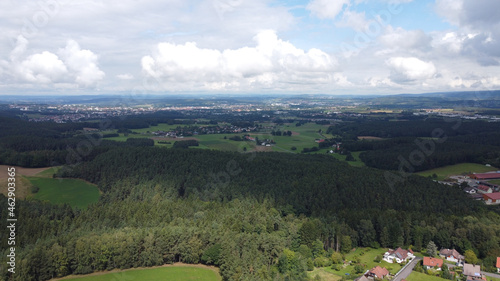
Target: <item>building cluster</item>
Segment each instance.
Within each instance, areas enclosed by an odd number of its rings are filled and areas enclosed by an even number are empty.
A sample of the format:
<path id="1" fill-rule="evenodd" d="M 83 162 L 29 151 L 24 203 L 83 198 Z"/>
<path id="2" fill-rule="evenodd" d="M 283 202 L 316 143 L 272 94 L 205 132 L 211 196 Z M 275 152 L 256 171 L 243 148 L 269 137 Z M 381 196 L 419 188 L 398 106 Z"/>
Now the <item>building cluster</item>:
<path id="1" fill-rule="evenodd" d="M 451 271 L 455 267 L 461 267 L 463 274 L 463 280 L 472 281 L 482 280 L 487 281 L 486 277 L 482 271 L 481 273 L 481 266 L 465 263 L 465 257 L 456 250 L 454 249 L 441 249 L 439 253 L 439 257 L 424 257 L 422 263 L 423 268 L 427 270 L 431 270 L 441 271 L 443 266 L 448 266 L 451 274 L 455 276 L 456 272 Z M 412 250 L 406 250 L 399 248 L 394 250 L 390 249 L 384 254 L 383 260 L 389 263 L 407 264 L 413 260 L 415 256 Z M 384 267 L 377 266 L 367 271 L 361 276 L 354 281 L 359 281 L 390 280 L 398 276 L 399 273 L 394 276 L 390 274 L 389 270 Z M 498 273 L 500 273 L 500 256 L 497 259 L 496 265 Z"/>
<path id="2" fill-rule="evenodd" d="M 182 128 L 180 127 L 176 129 L 168 131 L 163 131 L 161 130 L 152 132 L 152 134 L 159 137 L 163 137 L 174 138 L 182 136 L 190 136 L 210 134 L 228 134 L 241 133 L 254 132 L 258 130 L 258 128 L 254 126 L 255 127 L 241 127 L 232 125 L 218 126 L 205 126 L 189 128 Z"/>
<path id="3" fill-rule="evenodd" d="M 464 192 L 468 193 L 472 198 L 479 200 L 484 200 L 485 204 L 490 205 L 496 205 L 500 204 L 500 186 L 496 184 L 490 182 L 490 180 L 495 180 L 500 179 L 500 170 L 495 172 L 483 173 L 479 173 L 471 174 L 458 181 L 467 182 L 469 186 L 464 189 Z"/>

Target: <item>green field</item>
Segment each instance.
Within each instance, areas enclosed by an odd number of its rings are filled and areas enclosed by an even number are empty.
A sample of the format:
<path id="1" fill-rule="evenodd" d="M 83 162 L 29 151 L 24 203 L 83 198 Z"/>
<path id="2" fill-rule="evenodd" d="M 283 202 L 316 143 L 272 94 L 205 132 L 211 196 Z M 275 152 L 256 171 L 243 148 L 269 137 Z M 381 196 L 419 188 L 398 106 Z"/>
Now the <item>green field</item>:
<path id="1" fill-rule="evenodd" d="M 321 129 L 324 133 L 328 129 L 328 125 L 319 125 L 312 123 L 308 123 L 298 127 L 294 124 L 285 124 L 278 126 L 272 123 L 262 123 L 261 125 L 265 127 L 275 126 L 275 130 L 288 131 L 294 132 L 294 136 L 273 136 L 270 134 L 271 130 L 248 134 L 261 139 L 273 139 L 277 144 L 271 148 L 274 151 L 300 153 L 303 148 L 309 148 L 318 146 L 314 139 L 324 138 L 317 132 Z M 243 148 L 246 147 L 248 151 L 254 150 L 256 146 L 254 142 L 248 141 L 244 141 L 240 142 L 229 140 L 229 138 L 235 135 L 243 136 L 245 134 L 219 134 L 201 135 L 191 136 L 198 140 L 200 145 L 194 148 L 222 150 L 225 151 L 236 151 L 243 152 Z M 105 138 L 108 140 L 121 141 L 125 141 L 129 138 L 150 138 L 155 136 L 151 132 L 160 130 L 165 131 L 169 131 L 183 125 L 177 125 L 159 124 L 159 125 L 141 129 L 135 129 L 131 131 L 139 134 L 129 134 L 126 136 L 121 132 L 118 137 Z M 172 144 L 160 144 L 156 141 L 156 145 L 171 147 L 176 140 L 167 140 Z M 362 162 L 354 163 L 353 161 L 353 166 L 363 165 Z M 105 132 L 108 133 L 115 133 L 117 130 Z M 297 147 L 295 151 L 290 150 L 293 147 Z"/>
<path id="2" fill-rule="evenodd" d="M 393 274 L 397 273 L 402 267 L 397 263 L 391 264 L 384 261 L 378 263 L 374 261 L 377 255 L 382 255 L 388 250 L 384 248 L 379 249 L 365 248 L 358 248 L 354 251 L 352 251 L 345 256 L 346 260 L 354 261 L 359 256 L 360 263 L 366 265 L 365 271 L 377 266 L 384 267 L 389 270 L 390 273 Z M 339 276 L 343 276 L 347 273 L 354 276 L 354 264 L 347 266 L 339 271 L 337 271 L 328 267 L 322 268 L 327 272 L 329 272 Z"/>
<path id="3" fill-rule="evenodd" d="M 474 173 L 480 173 L 499 170 L 494 167 L 488 167 L 484 165 L 472 163 L 463 163 L 461 164 L 451 165 L 430 170 L 419 172 L 416 174 L 426 177 L 431 176 L 434 174 L 438 175 L 437 180 L 443 180 L 448 177 L 452 175 L 458 175 Z"/>
<path id="4" fill-rule="evenodd" d="M 413 271 L 406 279 L 408 281 L 442 281 L 446 279 L 444 279 L 439 277 L 433 276 L 418 272 Z"/>
<path id="5" fill-rule="evenodd" d="M 493 180 L 487 181 L 490 183 L 500 185 L 500 179 L 496 179 L 498 180 Z"/>
<path id="6" fill-rule="evenodd" d="M 352 155 L 356 161 L 348 161 L 347 163 L 352 166 L 355 167 L 364 167 L 365 165 L 363 161 L 359 158 L 360 153 L 362 153 L 362 151 L 357 151 L 359 152 L 352 152 Z M 336 153 L 330 155 L 341 161 L 345 161 L 346 155 L 343 155 Z"/>
<path id="7" fill-rule="evenodd" d="M 184 266 L 174 266 L 170 267 L 165 267 L 149 269 L 136 269 L 113 273 L 74 278 L 64 280 L 93 281 L 102 281 L 125 280 L 155 281 L 165 280 L 172 281 L 194 281 L 198 280 L 203 281 L 217 281 L 221 280 L 220 276 L 215 272 L 209 269 Z"/>
<path id="8" fill-rule="evenodd" d="M 100 196 L 98 188 L 96 186 L 79 179 L 65 179 L 42 177 L 27 177 L 31 184 L 39 188 L 39 191 L 33 195 L 33 198 L 39 200 L 48 201 L 54 204 L 62 204 L 67 203 L 72 207 L 76 207 L 82 209 L 86 208 L 89 204 L 97 202 Z"/>

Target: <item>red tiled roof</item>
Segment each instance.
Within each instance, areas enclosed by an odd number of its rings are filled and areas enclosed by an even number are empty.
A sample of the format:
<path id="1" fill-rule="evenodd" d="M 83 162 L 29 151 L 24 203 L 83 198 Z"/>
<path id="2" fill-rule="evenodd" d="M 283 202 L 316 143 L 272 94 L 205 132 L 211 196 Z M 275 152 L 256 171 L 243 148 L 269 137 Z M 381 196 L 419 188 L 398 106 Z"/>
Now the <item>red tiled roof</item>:
<path id="1" fill-rule="evenodd" d="M 373 268 L 368 272 L 372 274 L 379 278 L 382 278 L 390 273 L 389 272 L 386 268 L 381 268 L 382 267 L 378 266 L 374 268 Z"/>
<path id="2" fill-rule="evenodd" d="M 500 268 L 500 257 L 497 257 L 497 261 L 496 266 L 498 268 Z"/>
<path id="3" fill-rule="evenodd" d="M 441 259 L 429 257 L 424 257 L 423 261 L 423 265 L 425 266 L 436 267 L 434 266 L 442 267 L 443 263 L 443 260 Z"/>
<path id="4" fill-rule="evenodd" d="M 440 250 L 440 255 L 444 255 L 444 256 L 448 257 L 452 256 L 457 259 L 460 259 L 461 257 L 460 253 L 454 249 L 444 249 Z"/>
<path id="5" fill-rule="evenodd" d="M 472 174 L 468 176 L 472 178 L 483 179 L 493 179 L 500 178 L 500 173 L 478 173 L 476 174 Z"/>
<path id="6" fill-rule="evenodd" d="M 483 196 L 486 200 L 486 198 L 494 200 L 500 200 L 500 192 L 496 192 L 496 193 L 483 194 Z"/>
<path id="7" fill-rule="evenodd" d="M 480 185 L 476 188 L 478 189 L 486 192 L 491 189 L 491 187 L 483 185 Z"/>

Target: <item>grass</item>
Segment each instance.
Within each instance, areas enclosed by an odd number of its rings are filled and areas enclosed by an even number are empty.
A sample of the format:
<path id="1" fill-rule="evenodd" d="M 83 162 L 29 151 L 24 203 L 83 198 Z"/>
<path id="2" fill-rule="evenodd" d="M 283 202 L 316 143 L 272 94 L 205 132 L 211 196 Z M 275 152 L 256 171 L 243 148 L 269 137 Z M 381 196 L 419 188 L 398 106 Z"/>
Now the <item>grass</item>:
<path id="1" fill-rule="evenodd" d="M 441 281 L 446 279 L 444 279 L 439 277 L 433 276 L 418 272 L 413 271 L 406 279 L 408 281 Z"/>
<path id="2" fill-rule="evenodd" d="M 393 274 L 397 273 L 402 267 L 398 264 L 394 263 L 392 264 L 382 261 L 378 263 L 373 260 L 379 255 L 383 256 L 383 254 L 388 250 L 384 248 L 377 249 L 367 248 L 358 248 L 355 250 L 350 252 L 345 256 L 346 260 L 354 261 L 356 257 L 359 257 L 360 263 L 365 265 L 365 270 L 368 270 L 377 266 L 384 267 L 389 270 L 390 273 Z M 322 268 L 327 272 L 332 273 L 339 276 L 344 276 L 347 274 L 354 275 L 354 262 L 353 264 L 341 269 L 339 272 L 329 267 Z"/>
<path id="3" fill-rule="evenodd" d="M 89 281 L 101 281 L 124 280 L 130 280 L 153 281 L 161 280 L 178 281 L 194 281 L 198 280 L 203 281 L 217 281 L 221 280 L 219 275 L 211 269 L 186 266 L 169 266 L 167 267 L 162 267 L 150 269 L 136 269 L 123 271 L 119 272 L 88 276 L 69 279 L 63 279 L 66 280 Z"/>
<path id="4" fill-rule="evenodd" d="M 339 276 L 331 273 L 322 268 L 315 268 L 313 271 L 307 272 L 308 277 L 312 279 L 313 280 L 318 274 L 322 281 L 337 281 L 342 279 L 343 278 Z"/>
<path id="5" fill-rule="evenodd" d="M 488 167 L 484 165 L 473 163 L 463 163 L 461 164 L 451 165 L 430 170 L 419 172 L 416 174 L 426 177 L 431 176 L 434 174 L 438 175 L 437 180 L 443 180 L 452 175 L 458 175 L 474 173 L 482 173 L 491 171 L 495 171 L 498 169 L 494 167 Z"/>
<path id="6" fill-rule="evenodd" d="M 292 136 L 272 136 L 269 131 L 249 133 L 251 135 L 260 139 L 271 139 L 275 141 L 276 145 L 272 147 L 272 151 L 299 153 L 305 148 L 317 147 L 318 145 L 314 140 L 324 138 L 317 132 L 322 129 L 323 133 L 328 129 L 328 125 L 319 125 L 312 123 L 308 123 L 297 127 L 295 123 L 278 125 L 271 123 L 262 123 L 262 127 L 268 127 L 275 126 L 275 130 L 290 131 L 294 133 Z M 243 152 L 244 146 L 249 151 L 255 150 L 255 142 L 238 142 L 229 140 L 230 137 L 236 135 L 243 136 L 244 134 L 240 134 L 221 134 L 197 135 L 193 137 L 199 140 L 199 146 L 193 148 L 206 149 L 211 149 L 227 151 L 236 151 Z M 105 138 L 108 140 L 125 141 L 129 138 L 150 138 L 155 136 L 151 132 L 160 130 L 165 131 L 169 131 L 183 125 L 177 125 L 160 124 L 148 128 L 131 130 L 139 134 L 130 134 L 126 136 L 120 133 L 118 137 Z M 359 153 L 353 155 L 358 161 L 348 163 L 354 166 L 364 166 L 364 163 L 359 160 Z M 172 147 L 175 140 L 168 140 L 172 144 L 160 144 L 156 141 L 156 145 L 168 147 Z M 223 139 L 225 135 L 228 139 Z M 297 150 L 292 150 L 293 146 Z"/>
<path id="7" fill-rule="evenodd" d="M 348 161 L 347 163 L 352 166 L 355 167 L 364 167 L 365 165 L 365 164 L 359 157 L 360 153 L 362 153 L 362 151 L 357 151 L 359 152 L 353 152 L 351 153 L 354 158 L 357 161 Z M 341 161 L 345 161 L 346 155 L 343 155 L 336 153 L 330 155 Z"/>
<path id="8" fill-rule="evenodd" d="M 497 278 L 486 276 L 487 280 L 490 281 L 500 281 L 500 278 Z"/>
<path id="9" fill-rule="evenodd" d="M 33 195 L 34 199 L 45 201 L 48 201 L 54 204 L 68 204 L 72 207 L 76 208 L 85 209 L 89 204 L 98 202 L 99 196 L 99 191 L 96 186 L 79 179 L 63 179 L 55 178 L 33 177 L 27 177 L 31 184 L 39 188 L 39 191 Z"/>
<path id="10" fill-rule="evenodd" d="M 500 185 L 500 179 L 496 179 L 498 180 L 490 180 L 489 183 Z"/>

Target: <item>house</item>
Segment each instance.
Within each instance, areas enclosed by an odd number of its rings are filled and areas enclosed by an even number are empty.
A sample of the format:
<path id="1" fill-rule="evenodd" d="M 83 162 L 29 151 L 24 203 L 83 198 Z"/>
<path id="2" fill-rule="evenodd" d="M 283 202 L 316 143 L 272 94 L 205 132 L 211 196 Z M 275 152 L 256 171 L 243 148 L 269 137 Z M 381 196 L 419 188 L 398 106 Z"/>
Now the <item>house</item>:
<path id="1" fill-rule="evenodd" d="M 439 255 L 449 261 L 456 262 L 454 263 L 459 263 L 463 261 L 464 260 L 464 256 L 460 255 L 460 253 L 454 249 L 441 249 L 439 253 Z"/>
<path id="2" fill-rule="evenodd" d="M 484 185 L 480 185 L 477 187 L 477 191 L 480 193 L 486 194 L 487 193 L 492 193 L 493 191 L 491 187 Z"/>
<path id="3" fill-rule="evenodd" d="M 500 257 L 497 257 L 497 261 L 496 265 L 498 273 L 500 273 Z"/>
<path id="4" fill-rule="evenodd" d="M 479 180 L 487 180 L 496 179 L 500 179 L 500 171 L 496 171 L 498 172 L 483 173 L 471 174 L 470 173 L 469 178 Z"/>
<path id="5" fill-rule="evenodd" d="M 467 280 L 466 278 L 467 281 L 480 280 L 485 280 L 482 275 L 481 272 L 481 268 L 479 265 L 475 265 L 469 264 L 465 263 L 467 264 L 464 264 L 463 275 L 466 276 Z"/>
<path id="6" fill-rule="evenodd" d="M 369 279 L 364 275 L 362 275 L 362 276 L 354 280 L 357 281 L 373 281 Z"/>
<path id="7" fill-rule="evenodd" d="M 394 261 L 397 263 L 401 263 L 405 261 L 413 259 L 415 257 L 412 250 L 404 250 L 400 248 L 399 248 L 395 250 L 390 250 L 385 253 L 384 256 L 383 260 L 388 261 L 386 262 L 393 263 Z"/>
<path id="8" fill-rule="evenodd" d="M 430 257 L 424 257 L 423 260 L 423 264 L 424 268 L 429 269 L 437 267 L 440 271 L 444 261 L 441 259 Z"/>
<path id="9" fill-rule="evenodd" d="M 371 277 L 374 278 L 378 278 L 383 279 L 385 276 L 389 275 L 389 271 L 385 268 L 383 268 L 379 266 L 376 266 L 378 267 L 373 268 L 366 273 L 365 276 L 369 278 Z"/>
<path id="10" fill-rule="evenodd" d="M 483 196 L 484 200 L 487 205 L 493 205 L 500 204 L 500 192 L 495 192 L 497 193 L 493 193 L 483 194 Z"/>
<path id="11" fill-rule="evenodd" d="M 463 191 L 469 194 L 475 194 L 476 192 L 476 190 L 474 188 L 470 187 L 466 187 Z"/>

